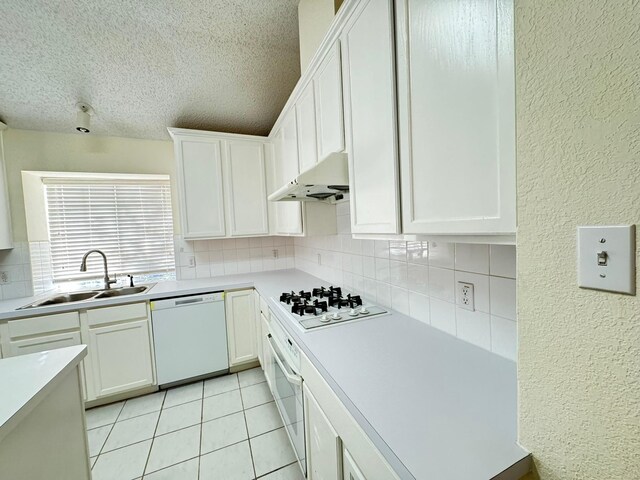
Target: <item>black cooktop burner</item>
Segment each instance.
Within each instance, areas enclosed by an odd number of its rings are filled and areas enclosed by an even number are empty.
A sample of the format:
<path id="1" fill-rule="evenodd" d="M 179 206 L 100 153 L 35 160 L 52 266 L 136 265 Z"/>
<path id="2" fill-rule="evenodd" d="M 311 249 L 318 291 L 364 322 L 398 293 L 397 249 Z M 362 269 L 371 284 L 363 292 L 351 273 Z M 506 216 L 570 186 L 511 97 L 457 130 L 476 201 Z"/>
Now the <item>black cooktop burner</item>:
<path id="1" fill-rule="evenodd" d="M 328 307 L 326 301 L 319 301 L 315 299 L 312 304 L 305 300 L 299 303 L 294 303 L 291 308 L 291 312 L 298 315 L 303 316 L 306 314 L 310 314 L 314 316 L 320 315 L 323 312 L 327 312 Z"/>

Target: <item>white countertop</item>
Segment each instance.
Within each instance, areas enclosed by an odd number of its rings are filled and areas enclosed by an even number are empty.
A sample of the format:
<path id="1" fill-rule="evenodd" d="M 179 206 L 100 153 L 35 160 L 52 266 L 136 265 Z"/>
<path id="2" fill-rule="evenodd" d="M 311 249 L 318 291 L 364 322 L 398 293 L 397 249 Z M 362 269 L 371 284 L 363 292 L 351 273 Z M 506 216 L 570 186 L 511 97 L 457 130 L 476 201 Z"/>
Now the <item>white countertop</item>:
<path id="1" fill-rule="evenodd" d="M 490 479 L 529 454 L 517 444 L 517 397 L 516 364 L 401 314 L 395 313 L 302 333 L 277 307 L 272 309 L 283 324 L 373 442 L 402 478 L 450 480 L 463 479 Z M 264 298 L 277 297 L 283 291 L 307 289 L 328 283 L 298 270 L 275 271 L 224 276 L 207 279 L 163 282 L 141 295 L 14 311 L 16 307 L 30 303 L 31 298 L 0 302 L 0 320 L 49 313 L 231 289 L 255 287 Z"/>
<path id="2" fill-rule="evenodd" d="M 8 358 L 0 360 L 0 442 L 24 418 L 37 406 L 56 385 L 70 373 L 86 355 L 86 346 L 80 345 L 43 352 Z"/>

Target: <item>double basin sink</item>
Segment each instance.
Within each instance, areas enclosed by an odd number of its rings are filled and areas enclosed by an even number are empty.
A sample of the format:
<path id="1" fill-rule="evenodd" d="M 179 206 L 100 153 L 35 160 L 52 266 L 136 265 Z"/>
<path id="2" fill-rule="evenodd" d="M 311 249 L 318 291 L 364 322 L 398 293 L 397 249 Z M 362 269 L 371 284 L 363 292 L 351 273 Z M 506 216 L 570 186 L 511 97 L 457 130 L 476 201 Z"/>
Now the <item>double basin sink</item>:
<path id="1" fill-rule="evenodd" d="M 19 308 L 20 309 L 34 308 L 39 307 L 63 304 L 71 303 L 89 300 L 97 300 L 124 296 L 140 294 L 149 290 L 154 285 L 144 285 L 146 286 L 128 287 L 116 288 L 105 290 L 101 290 L 87 291 L 58 294 L 50 297 Z"/>

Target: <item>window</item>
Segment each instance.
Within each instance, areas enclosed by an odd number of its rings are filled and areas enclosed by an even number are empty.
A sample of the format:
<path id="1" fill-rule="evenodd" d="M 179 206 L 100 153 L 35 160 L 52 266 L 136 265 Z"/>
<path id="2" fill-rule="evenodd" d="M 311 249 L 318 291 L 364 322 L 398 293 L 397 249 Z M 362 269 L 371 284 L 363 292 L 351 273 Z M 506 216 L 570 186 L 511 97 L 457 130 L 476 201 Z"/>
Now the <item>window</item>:
<path id="1" fill-rule="evenodd" d="M 169 178 L 164 175 L 133 175 L 101 176 L 93 174 L 89 176 L 51 177 L 41 178 L 44 185 L 53 279 L 56 283 L 104 276 L 103 263 L 99 255 L 92 256 L 87 264 L 87 272 L 80 272 L 81 257 L 92 248 L 102 250 L 107 256 L 110 274 L 150 274 L 174 271 L 173 226 Z"/>

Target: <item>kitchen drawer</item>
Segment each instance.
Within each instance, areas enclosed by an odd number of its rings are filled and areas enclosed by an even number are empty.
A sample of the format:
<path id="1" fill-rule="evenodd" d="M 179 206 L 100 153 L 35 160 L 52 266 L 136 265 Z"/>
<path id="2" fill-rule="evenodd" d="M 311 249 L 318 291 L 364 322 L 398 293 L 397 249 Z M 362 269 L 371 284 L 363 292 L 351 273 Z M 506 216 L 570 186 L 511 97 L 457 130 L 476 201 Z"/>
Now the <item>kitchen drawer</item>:
<path id="1" fill-rule="evenodd" d="M 65 312 L 67 313 L 25 318 L 26 319 L 12 320 L 7 322 L 7 330 L 11 339 L 28 336 L 39 335 L 68 330 L 79 329 L 80 325 L 79 316 L 78 312 Z"/>
<path id="2" fill-rule="evenodd" d="M 145 302 L 137 303 L 111 307 L 99 308 L 87 310 L 87 319 L 89 327 L 92 327 L 105 324 L 131 320 L 147 318 L 148 317 L 146 301 Z"/>

